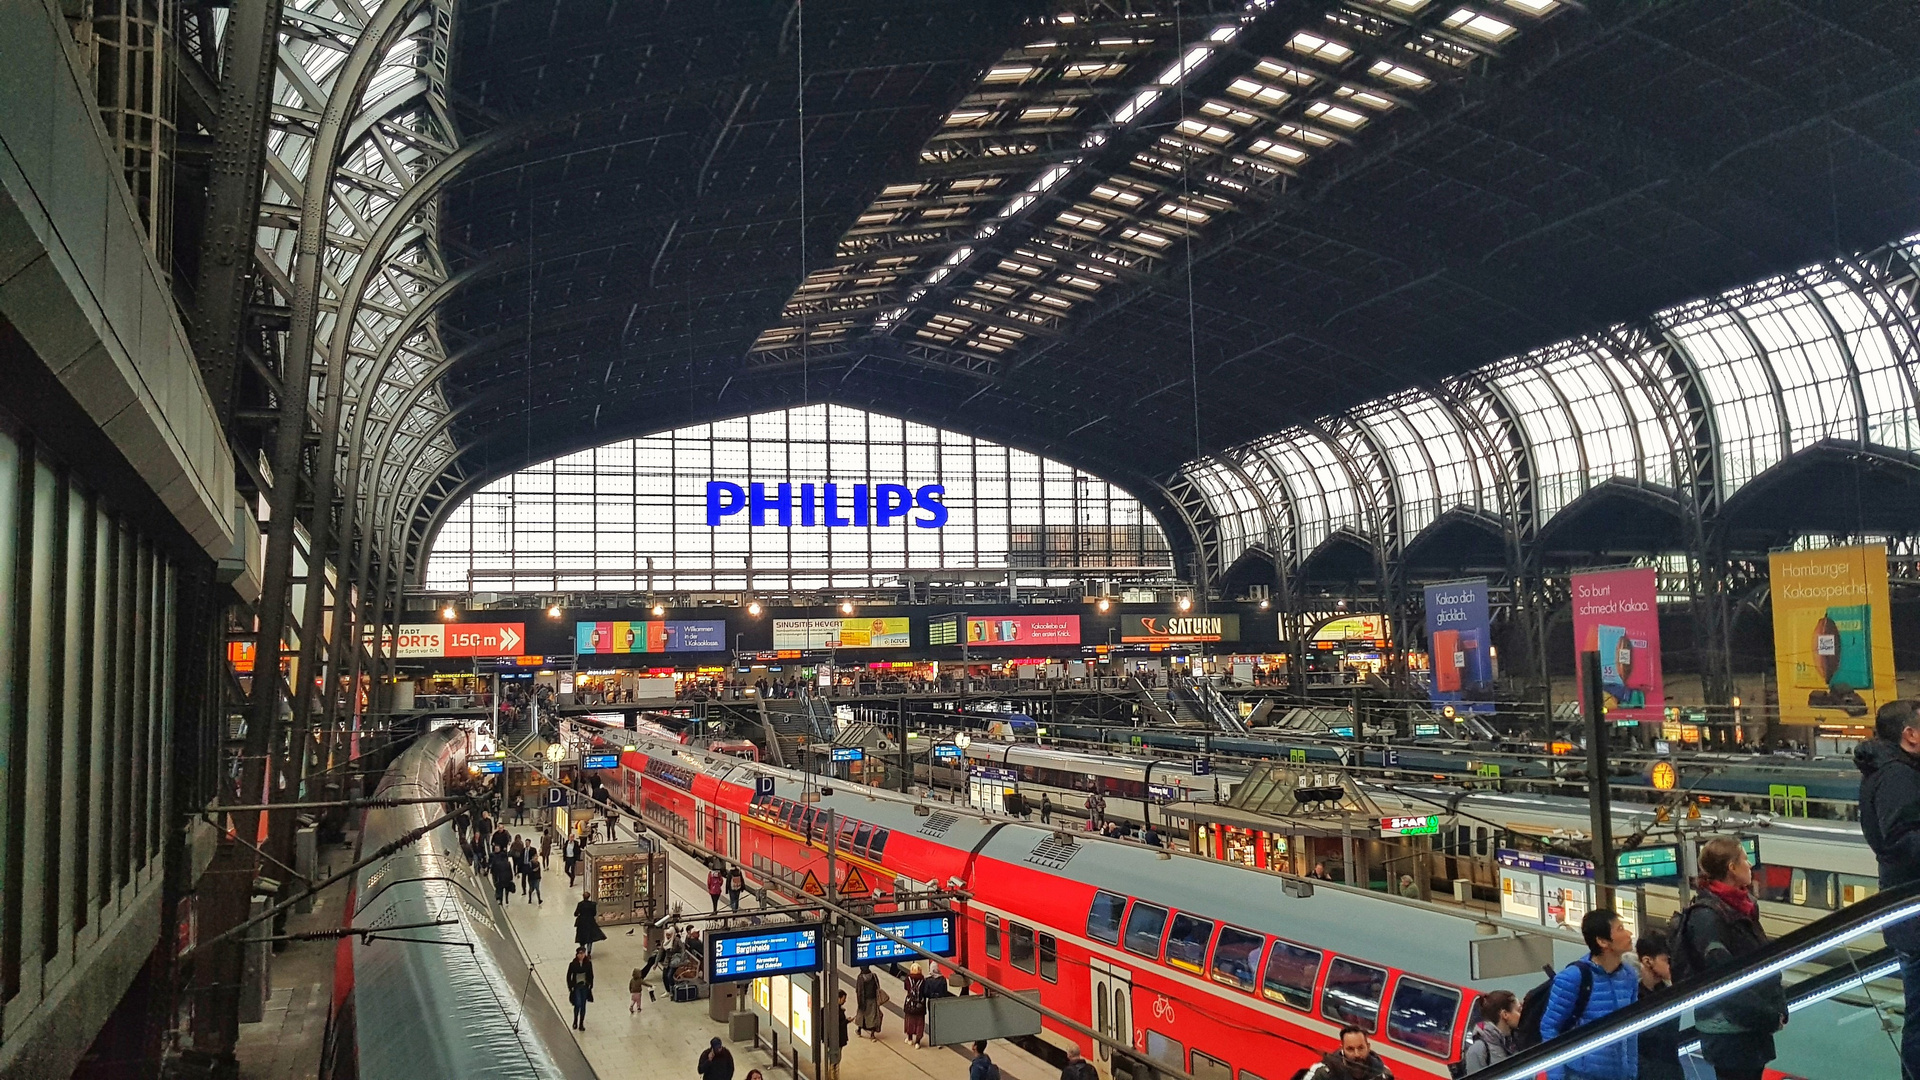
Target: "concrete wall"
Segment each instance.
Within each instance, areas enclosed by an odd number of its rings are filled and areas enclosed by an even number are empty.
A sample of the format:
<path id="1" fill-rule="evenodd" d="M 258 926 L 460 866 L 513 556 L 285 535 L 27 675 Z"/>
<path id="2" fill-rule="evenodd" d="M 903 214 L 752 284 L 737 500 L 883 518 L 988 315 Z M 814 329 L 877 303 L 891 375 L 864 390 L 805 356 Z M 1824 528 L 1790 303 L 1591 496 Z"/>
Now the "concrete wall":
<path id="1" fill-rule="evenodd" d="M 8 0 L 0 5 L 0 310 L 203 549 L 216 560 L 230 553 L 233 537 L 234 471 L 232 458 L 159 266 L 142 241 L 142 225 L 109 144 L 65 22 L 45 0 Z"/>

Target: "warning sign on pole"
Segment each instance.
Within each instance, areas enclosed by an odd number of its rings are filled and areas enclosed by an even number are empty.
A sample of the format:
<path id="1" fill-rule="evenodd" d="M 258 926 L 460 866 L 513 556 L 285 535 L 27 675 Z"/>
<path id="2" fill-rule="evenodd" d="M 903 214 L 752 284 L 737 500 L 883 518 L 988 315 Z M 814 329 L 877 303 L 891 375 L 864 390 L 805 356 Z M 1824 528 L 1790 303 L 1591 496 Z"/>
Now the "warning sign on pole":
<path id="1" fill-rule="evenodd" d="M 825 890 L 814 872 L 810 869 L 806 875 L 801 890 L 807 894 L 819 897 L 825 897 Z"/>
<path id="2" fill-rule="evenodd" d="M 840 888 L 841 893 L 846 896 L 865 896 L 872 890 L 856 866 L 849 866 L 848 871 Z"/>

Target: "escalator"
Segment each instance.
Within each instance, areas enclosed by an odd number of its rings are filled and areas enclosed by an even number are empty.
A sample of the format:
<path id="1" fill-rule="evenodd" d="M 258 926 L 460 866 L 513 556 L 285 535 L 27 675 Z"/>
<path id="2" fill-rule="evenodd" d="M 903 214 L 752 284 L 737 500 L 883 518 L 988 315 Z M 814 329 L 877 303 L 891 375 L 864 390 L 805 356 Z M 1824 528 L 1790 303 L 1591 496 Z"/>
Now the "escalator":
<path id="1" fill-rule="evenodd" d="M 1689 978 L 1658 998 L 1644 1001 L 1471 1075 L 1477 1080 L 1526 1080 L 1678 1016 L 1682 1027 L 1682 1062 L 1690 1077 L 1712 1077 L 1712 1070 L 1698 1056 L 1698 1039 L 1691 1026 L 1695 1009 L 1779 974 L 1784 979 L 1790 1022 L 1774 1035 L 1776 1054 L 1765 1075 L 1821 1079 L 1894 1080 L 1901 1075 L 1898 1050 L 1904 1014 L 1898 958 L 1879 938 L 1888 925 L 1920 916 L 1920 882 L 1878 894 L 1781 937 L 1735 966 Z"/>

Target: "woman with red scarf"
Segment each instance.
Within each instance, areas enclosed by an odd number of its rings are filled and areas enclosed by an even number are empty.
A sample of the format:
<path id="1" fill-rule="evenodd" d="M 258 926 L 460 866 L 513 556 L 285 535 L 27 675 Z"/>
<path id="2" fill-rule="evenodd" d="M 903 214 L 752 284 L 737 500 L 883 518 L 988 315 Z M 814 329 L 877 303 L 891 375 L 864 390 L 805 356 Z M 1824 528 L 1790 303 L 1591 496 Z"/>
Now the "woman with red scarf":
<path id="1" fill-rule="evenodd" d="M 1750 891 L 1753 874 L 1741 844 L 1731 837 L 1718 837 L 1703 846 L 1699 855 L 1700 872 L 1694 897 L 1679 918 L 1672 959 L 1676 981 L 1699 974 L 1731 968 L 1768 943 L 1760 924 L 1757 904 Z M 1773 1034 L 1787 1023 L 1787 1006 L 1779 974 L 1696 1009 L 1696 1027 L 1701 1039 L 1701 1052 L 1722 1080 L 1759 1080 L 1775 1053 Z"/>

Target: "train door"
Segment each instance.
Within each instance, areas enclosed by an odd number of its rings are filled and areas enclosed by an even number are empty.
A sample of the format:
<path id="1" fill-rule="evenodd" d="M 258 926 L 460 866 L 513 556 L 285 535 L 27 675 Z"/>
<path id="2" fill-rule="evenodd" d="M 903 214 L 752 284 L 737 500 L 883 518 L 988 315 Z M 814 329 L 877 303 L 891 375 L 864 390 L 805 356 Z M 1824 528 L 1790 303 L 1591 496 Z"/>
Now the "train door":
<path id="1" fill-rule="evenodd" d="M 711 848 L 711 842 L 709 834 L 710 813 L 707 804 L 696 801 L 693 839 L 696 844 L 706 847 Z"/>
<path id="2" fill-rule="evenodd" d="M 1131 1003 L 1132 988 L 1131 972 L 1096 958 L 1089 960 L 1092 1014 L 1090 1024 L 1096 1032 L 1124 1045 L 1134 1045 Z M 1097 1047 L 1098 1058 L 1103 1061 L 1110 1059 L 1111 1051 L 1104 1043 Z"/>
<path id="3" fill-rule="evenodd" d="M 727 844 L 725 850 L 729 857 L 737 861 L 742 858 L 740 839 L 740 821 L 737 814 L 729 812 L 727 816 Z"/>

